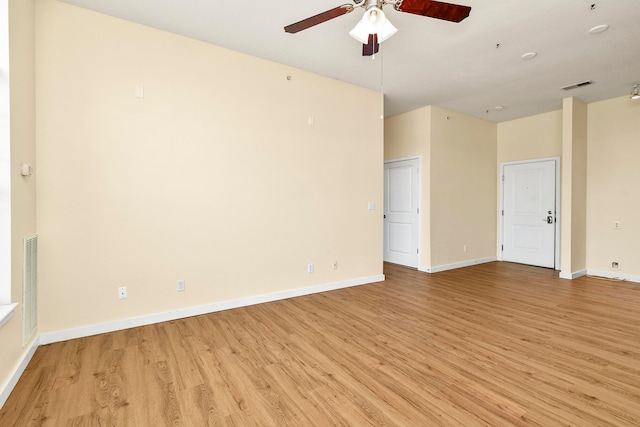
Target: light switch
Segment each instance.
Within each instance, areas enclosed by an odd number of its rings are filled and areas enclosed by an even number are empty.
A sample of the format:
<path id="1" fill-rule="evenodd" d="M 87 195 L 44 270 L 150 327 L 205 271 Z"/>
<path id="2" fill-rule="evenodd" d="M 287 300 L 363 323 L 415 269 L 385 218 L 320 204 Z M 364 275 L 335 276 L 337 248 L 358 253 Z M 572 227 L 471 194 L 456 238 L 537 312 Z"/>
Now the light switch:
<path id="1" fill-rule="evenodd" d="M 371 201 L 369 201 L 368 204 L 368 210 L 375 210 L 375 202 Z"/>
<path id="2" fill-rule="evenodd" d="M 135 88 L 135 97 L 140 98 L 144 98 L 144 87 L 141 85 L 136 85 Z"/>

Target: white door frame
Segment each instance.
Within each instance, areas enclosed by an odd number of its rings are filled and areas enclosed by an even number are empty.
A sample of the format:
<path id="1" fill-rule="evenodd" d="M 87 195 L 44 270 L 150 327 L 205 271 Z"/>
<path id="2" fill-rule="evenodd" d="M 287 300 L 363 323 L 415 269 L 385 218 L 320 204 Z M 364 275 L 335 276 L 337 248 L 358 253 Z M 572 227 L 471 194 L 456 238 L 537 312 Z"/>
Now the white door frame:
<path id="1" fill-rule="evenodd" d="M 499 195 L 499 206 L 498 215 L 499 221 L 498 234 L 498 246 L 497 250 L 498 254 L 497 260 L 503 261 L 503 253 L 502 248 L 504 236 L 503 230 L 504 224 L 504 217 L 502 213 L 504 209 L 504 167 L 512 165 L 536 163 L 548 161 L 554 161 L 556 173 L 555 180 L 556 209 L 555 216 L 555 270 L 561 270 L 560 261 L 560 218 L 561 214 L 560 203 L 560 157 L 550 157 L 546 158 L 532 159 L 519 161 L 501 162 L 499 166 L 499 174 L 498 174 L 500 194 Z"/>
<path id="2" fill-rule="evenodd" d="M 386 164 L 405 161 L 410 160 L 418 160 L 418 202 L 417 200 L 418 207 L 420 210 L 421 205 L 421 201 L 422 195 L 421 190 L 422 158 L 421 154 L 416 156 L 411 156 L 386 160 L 382 163 Z M 421 231 L 422 213 L 419 211 L 418 216 L 417 239 L 417 247 L 418 251 L 417 264 L 417 268 L 420 269 L 421 263 L 421 257 L 422 253 L 421 248 Z M 386 201 L 383 201 L 383 205 L 386 206 Z M 384 230 L 382 230 L 383 234 L 383 240 L 384 238 Z M 383 243 L 383 252 L 384 250 L 384 241 Z M 384 260 L 384 254 L 383 257 Z"/>

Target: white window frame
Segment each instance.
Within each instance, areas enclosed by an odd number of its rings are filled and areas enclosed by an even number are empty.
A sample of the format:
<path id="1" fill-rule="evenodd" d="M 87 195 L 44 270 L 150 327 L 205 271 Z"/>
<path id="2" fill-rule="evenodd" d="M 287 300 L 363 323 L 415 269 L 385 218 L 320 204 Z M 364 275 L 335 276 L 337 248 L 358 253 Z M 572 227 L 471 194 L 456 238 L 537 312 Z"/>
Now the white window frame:
<path id="1" fill-rule="evenodd" d="M 0 0 L 0 327 L 9 320 L 17 304 L 11 302 L 11 167 L 10 144 L 10 120 L 9 51 L 8 0 Z"/>

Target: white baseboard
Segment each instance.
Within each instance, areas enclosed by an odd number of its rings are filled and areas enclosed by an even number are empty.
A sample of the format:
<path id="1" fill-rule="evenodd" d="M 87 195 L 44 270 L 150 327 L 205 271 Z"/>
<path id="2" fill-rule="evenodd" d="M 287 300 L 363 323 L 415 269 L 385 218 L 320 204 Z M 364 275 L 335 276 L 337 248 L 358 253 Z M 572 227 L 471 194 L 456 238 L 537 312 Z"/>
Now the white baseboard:
<path id="1" fill-rule="evenodd" d="M 28 350 L 6 384 L 0 390 L 0 408 L 4 405 L 37 349 L 41 345 L 78 338 L 140 326 L 236 308 L 280 300 L 334 290 L 367 284 L 384 281 L 384 274 L 364 277 L 349 280 L 290 290 L 197 306 L 119 320 L 70 329 L 45 333 L 36 336 Z"/>
<path id="2" fill-rule="evenodd" d="M 123 319 L 64 330 L 44 333 L 39 336 L 41 345 L 104 333 L 167 321 L 247 306 L 312 294 L 383 281 L 385 280 L 385 275 L 379 275 L 359 278 L 338 282 L 324 284 L 305 288 L 294 289 L 261 295 L 184 308 L 163 312 Z"/>
<path id="3" fill-rule="evenodd" d="M 419 267 L 418 270 L 423 272 L 434 273 L 475 265 L 485 263 L 496 261 L 497 257 L 489 257 L 471 260 L 461 262 L 432 267 Z"/>
<path id="4" fill-rule="evenodd" d="M 587 270 L 586 274 L 605 278 L 621 280 L 632 282 L 640 283 L 640 276 L 636 276 L 618 273 L 607 271 L 591 270 Z"/>
<path id="5" fill-rule="evenodd" d="M 581 270 L 574 272 L 568 273 L 560 271 L 559 276 L 559 277 L 563 279 L 573 280 L 579 277 L 585 276 L 588 273 L 586 269 L 582 270 Z"/>
<path id="6" fill-rule="evenodd" d="M 38 347 L 40 345 L 38 335 L 32 342 L 31 345 L 23 357 L 19 364 L 11 375 L 8 381 L 0 390 L 0 408 L 2 408 L 29 363 Z"/>

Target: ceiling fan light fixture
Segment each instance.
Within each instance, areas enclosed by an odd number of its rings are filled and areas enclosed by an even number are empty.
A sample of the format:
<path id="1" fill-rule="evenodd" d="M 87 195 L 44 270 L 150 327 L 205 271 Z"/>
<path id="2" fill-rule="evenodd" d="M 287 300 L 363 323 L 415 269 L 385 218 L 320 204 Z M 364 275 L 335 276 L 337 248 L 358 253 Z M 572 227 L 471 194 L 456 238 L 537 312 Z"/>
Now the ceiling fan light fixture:
<path id="1" fill-rule="evenodd" d="M 639 85 L 637 84 L 635 84 L 630 94 L 630 99 L 635 100 L 640 99 L 640 92 Z"/>
<path id="2" fill-rule="evenodd" d="M 378 43 L 381 43 L 396 33 L 397 29 L 386 17 L 383 11 L 375 6 L 369 8 L 358 23 L 349 33 L 353 38 L 364 44 L 368 43 L 369 34 L 377 34 Z"/>

